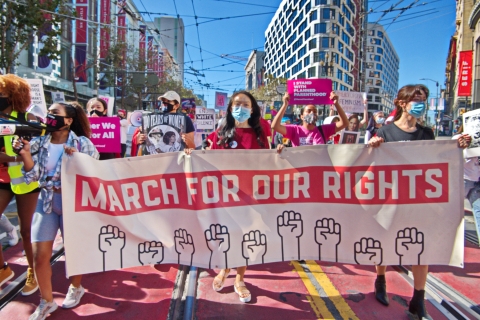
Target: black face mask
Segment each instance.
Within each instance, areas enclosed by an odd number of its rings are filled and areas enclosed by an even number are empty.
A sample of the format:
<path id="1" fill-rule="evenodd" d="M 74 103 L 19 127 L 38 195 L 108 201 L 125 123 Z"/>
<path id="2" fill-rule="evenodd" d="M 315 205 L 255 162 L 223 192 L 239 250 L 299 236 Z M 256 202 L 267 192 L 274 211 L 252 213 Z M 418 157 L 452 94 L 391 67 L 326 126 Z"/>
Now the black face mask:
<path id="1" fill-rule="evenodd" d="M 6 97 L 0 97 L 0 112 L 2 112 L 8 108 L 9 106 L 9 99 Z"/>
<path id="2" fill-rule="evenodd" d="M 170 112 L 173 111 L 174 105 L 169 103 L 165 103 L 165 102 L 163 103 L 166 108 L 166 112 Z"/>
<path id="3" fill-rule="evenodd" d="M 94 109 L 90 111 L 90 115 L 93 115 L 94 113 L 98 116 L 101 117 L 106 115 L 102 114 L 104 113 L 96 109 Z"/>
<path id="4" fill-rule="evenodd" d="M 52 131 L 57 131 L 64 127 L 65 125 L 65 117 L 51 114 L 48 114 L 45 121 L 46 127 L 54 130 Z"/>

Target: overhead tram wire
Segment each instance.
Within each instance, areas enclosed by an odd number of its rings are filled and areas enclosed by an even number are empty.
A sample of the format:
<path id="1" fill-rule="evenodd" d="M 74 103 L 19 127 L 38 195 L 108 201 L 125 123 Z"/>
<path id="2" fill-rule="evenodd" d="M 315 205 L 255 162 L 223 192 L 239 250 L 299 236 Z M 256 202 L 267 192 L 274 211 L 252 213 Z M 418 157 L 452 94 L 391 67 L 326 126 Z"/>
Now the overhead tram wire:
<path id="1" fill-rule="evenodd" d="M 203 60 L 202 48 L 201 44 L 199 31 L 198 24 L 199 24 L 198 21 L 195 9 L 195 6 L 193 0 L 191 0 L 191 2 L 193 10 L 195 17 L 196 27 L 197 33 L 197 37 L 199 46 L 201 62 L 202 69 L 204 69 Z"/>
<path id="2" fill-rule="evenodd" d="M 273 8 L 277 8 L 279 7 L 263 5 L 251 3 L 242 2 L 238 1 L 224 0 L 211 0 L 214 1 L 221 2 L 232 3 L 244 5 L 256 6 L 263 7 Z"/>

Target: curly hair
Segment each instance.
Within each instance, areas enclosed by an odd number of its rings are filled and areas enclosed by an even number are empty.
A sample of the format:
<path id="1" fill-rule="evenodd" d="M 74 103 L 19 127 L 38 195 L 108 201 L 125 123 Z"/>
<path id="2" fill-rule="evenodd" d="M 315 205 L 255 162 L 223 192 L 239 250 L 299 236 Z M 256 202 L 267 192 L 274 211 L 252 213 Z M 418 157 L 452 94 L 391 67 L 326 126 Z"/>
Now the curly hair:
<path id="1" fill-rule="evenodd" d="M 249 119 L 248 118 L 248 123 L 255 133 L 257 142 L 261 148 L 265 147 L 261 137 L 263 133 L 263 129 L 260 122 L 261 115 L 261 111 L 259 106 L 252 94 L 247 91 L 238 91 L 232 95 L 228 104 L 227 111 L 226 120 L 222 125 L 218 132 L 219 139 L 217 145 L 227 145 L 234 140 L 235 134 L 235 120 L 232 114 L 232 109 L 233 101 L 235 97 L 241 94 L 245 95 L 250 99 L 252 106 L 252 113 Z"/>
<path id="2" fill-rule="evenodd" d="M 30 85 L 26 80 L 10 73 L 5 75 L 0 75 L 0 92 L 7 96 L 8 96 L 9 103 L 12 107 L 12 110 L 22 113 L 26 112 L 31 103 Z"/>

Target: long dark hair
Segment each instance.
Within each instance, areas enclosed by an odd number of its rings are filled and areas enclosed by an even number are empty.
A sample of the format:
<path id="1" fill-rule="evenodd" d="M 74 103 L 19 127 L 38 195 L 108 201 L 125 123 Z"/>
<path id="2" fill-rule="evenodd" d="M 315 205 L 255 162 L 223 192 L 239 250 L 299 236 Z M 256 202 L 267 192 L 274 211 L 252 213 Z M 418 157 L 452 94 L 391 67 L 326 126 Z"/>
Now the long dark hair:
<path id="1" fill-rule="evenodd" d="M 74 103 L 76 104 L 62 103 L 55 103 L 63 106 L 65 110 L 66 117 L 72 118 L 73 122 L 70 126 L 70 130 L 74 132 L 78 136 L 84 136 L 90 139 L 91 133 L 90 123 L 87 117 L 85 112 L 80 104 Z"/>
<path id="2" fill-rule="evenodd" d="M 403 111 L 403 109 L 400 105 L 400 101 L 405 101 L 403 102 L 409 103 L 414 98 L 415 94 L 423 92 L 426 96 L 427 101 L 428 100 L 429 92 L 428 88 L 425 86 L 421 84 L 418 84 L 414 85 L 406 85 L 404 86 L 398 91 L 396 99 L 394 99 L 394 104 L 396 107 L 396 113 L 394 118 L 394 122 L 400 119 L 402 115 Z"/>
<path id="3" fill-rule="evenodd" d="M 235 134 L 235 120 L 232 114 L 232 109 L 233 101 L 238 95 L 243 94 L 247 96 L 250 100 L 252 105 L 252 113 L 248 121 L 249 126 L 254 130 L 258 144 L 262 148 L 265 146 L 261 138 L 263 131 L 263 129 L 260 123 L 261 113 L 260 108 L 257 102 L 251 93 L 244 91 L 239 91 L 234 93 L 230 99 L 227 109 L 227 114 L 218 132 L 219 139 L 217 144 L 223 146 L 227 145 L 234 140 Z"/>

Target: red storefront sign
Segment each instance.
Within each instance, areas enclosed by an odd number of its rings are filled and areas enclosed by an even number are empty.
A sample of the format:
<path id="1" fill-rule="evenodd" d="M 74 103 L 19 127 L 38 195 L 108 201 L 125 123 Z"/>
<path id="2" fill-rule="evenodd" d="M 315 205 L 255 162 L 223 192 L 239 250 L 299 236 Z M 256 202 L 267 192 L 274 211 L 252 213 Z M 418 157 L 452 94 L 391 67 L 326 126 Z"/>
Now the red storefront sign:
<path id="1" fill-rule="evenodd" d="M 458 71 L 459 69 L 458 82 L 458 91 L 457 96 L 471 96 L 472 74 L 473 55 L 473 51 L 461 51 L 459 57 L 459 64 Z"/>

